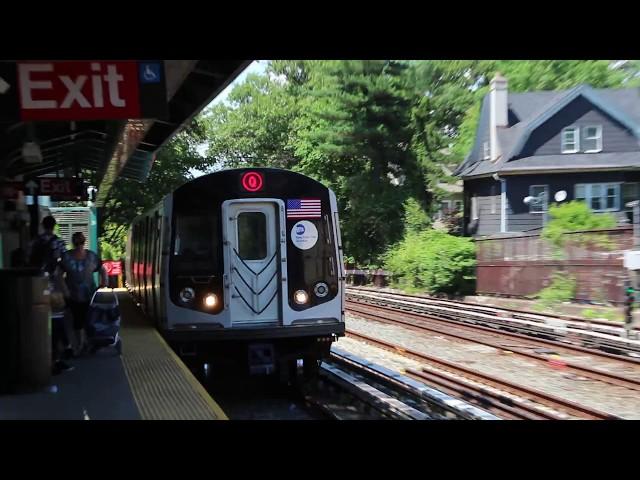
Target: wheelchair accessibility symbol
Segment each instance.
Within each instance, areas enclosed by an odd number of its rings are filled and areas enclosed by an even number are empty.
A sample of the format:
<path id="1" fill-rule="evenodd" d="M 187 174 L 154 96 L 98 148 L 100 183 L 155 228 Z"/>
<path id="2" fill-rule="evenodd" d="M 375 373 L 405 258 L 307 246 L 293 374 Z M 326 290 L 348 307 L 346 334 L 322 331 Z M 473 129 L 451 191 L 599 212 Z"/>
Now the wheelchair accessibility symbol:
<path id="1" fill-rule="evenodd" d="M 161 79 L 161 75 L 160 70 L 161 65 L 158 63 L 140 63 L 139 68 L 140 82 L 144 84 L 159 83 Z"/>

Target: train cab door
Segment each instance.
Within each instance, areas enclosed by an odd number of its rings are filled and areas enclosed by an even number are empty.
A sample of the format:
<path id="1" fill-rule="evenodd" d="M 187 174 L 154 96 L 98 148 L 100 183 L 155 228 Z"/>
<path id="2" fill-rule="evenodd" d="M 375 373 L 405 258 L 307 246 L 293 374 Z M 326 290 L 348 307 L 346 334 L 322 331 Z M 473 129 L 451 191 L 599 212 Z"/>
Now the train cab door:
<path id="1" fill-rule="evenodd" d="M 281 248 L 286 237 L 280 218 L 283 207 L 281 200 L 243 199 L 223 202 L 223 222 L 225 269 L 225 303 L 229 309 L 233 326 L 270 325 L 281 324 L 281 260 L 282 255 Z"/>

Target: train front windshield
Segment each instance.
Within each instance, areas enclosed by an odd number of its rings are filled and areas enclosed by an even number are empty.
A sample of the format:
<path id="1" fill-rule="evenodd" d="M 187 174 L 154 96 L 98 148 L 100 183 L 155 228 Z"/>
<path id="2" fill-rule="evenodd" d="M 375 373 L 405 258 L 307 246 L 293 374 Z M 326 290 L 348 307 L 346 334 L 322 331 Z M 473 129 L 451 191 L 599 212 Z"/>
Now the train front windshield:
<path id="1" fill-rule="evenodd" d="M 216 233 L 217 223 L 217 215 L 210 212 L 204 213 L 184 213 L 176 215 L 172 265 L 175 272 L 181 274 L 213 274 L 217 272 L 220 266 L 218 262 L 218 252 L 219 248 L 218 241 L 219 237 Z"/>

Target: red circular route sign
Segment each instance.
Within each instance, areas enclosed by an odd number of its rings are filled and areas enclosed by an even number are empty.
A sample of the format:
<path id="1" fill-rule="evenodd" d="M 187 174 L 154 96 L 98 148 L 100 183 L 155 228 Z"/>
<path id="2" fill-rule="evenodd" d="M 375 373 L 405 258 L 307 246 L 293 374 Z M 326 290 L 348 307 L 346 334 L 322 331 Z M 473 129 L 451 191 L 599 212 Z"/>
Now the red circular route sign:
<path id="1" fill-rule="evenodd" d="M 242 180 L 242 185 L 244 189 L 250 192 L 256 192 L 262 189 L 264 181 L 263 182 L 263 177 L 259 172 L 250 172 L 243 173 Z"/>
<path id="2" fill-rule="evenodd" d="M 122 265 L 120 261 L 104 261 L 103 264 L 108 276 L 122 275 Z"/>

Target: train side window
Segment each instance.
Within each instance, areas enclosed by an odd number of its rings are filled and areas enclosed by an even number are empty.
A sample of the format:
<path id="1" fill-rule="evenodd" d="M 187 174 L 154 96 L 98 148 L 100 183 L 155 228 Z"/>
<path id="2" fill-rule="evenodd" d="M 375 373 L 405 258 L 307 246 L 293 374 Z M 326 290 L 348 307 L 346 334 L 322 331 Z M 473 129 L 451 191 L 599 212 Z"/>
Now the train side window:
<path id="1" fill-rule="evenodd" d="M 326 243 L 330 245 L 332 242 L 332 237 L 329 219 L 329 216 L 325 214 L 324 216 L 325 236 Z"/>
<path id="2" fill-rule="evenodd" d="M 241 212 L 237 218 L 238 242 L 239 255 L 243 260 L 261 260 L 267 257 L 267 220 L 265 214 L 261 212 Z"/>

